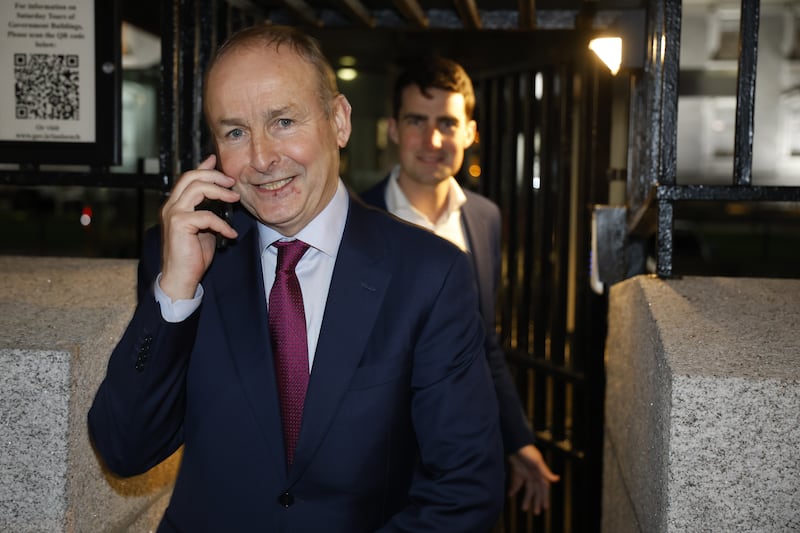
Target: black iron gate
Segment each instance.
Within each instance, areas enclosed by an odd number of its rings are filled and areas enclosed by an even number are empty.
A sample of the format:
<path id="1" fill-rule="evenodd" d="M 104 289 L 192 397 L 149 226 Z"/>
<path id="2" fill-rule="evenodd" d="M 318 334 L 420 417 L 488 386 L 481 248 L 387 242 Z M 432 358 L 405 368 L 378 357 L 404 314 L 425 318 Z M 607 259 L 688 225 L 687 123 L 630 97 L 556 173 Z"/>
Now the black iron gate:
<path id="1" fill-rule="evenodd" d="M 572 53 L 562 48 L 559 62 L 490 76 L 478 81 L 478 121 L 484 134 L 480 141 L 481 167 L 489 178 L 480 182 L 481 191 L 498 203 L 504 216 L 503 281 L 498 308 L 498 327 L 522 399 L 548 463 L 563 479 L 553 486 L 551 510 L 538 518 L 521 511 L 510 501 L 505 516 L 506 532 L 599 531 L 604 377 L 603 362 L 606 316 L 606 297 L 590 290 L 591 207 L 606 201 L 607 186 L 610 74 L 599 69 L 587 55 L 580 35 L 572 35 Z"/>

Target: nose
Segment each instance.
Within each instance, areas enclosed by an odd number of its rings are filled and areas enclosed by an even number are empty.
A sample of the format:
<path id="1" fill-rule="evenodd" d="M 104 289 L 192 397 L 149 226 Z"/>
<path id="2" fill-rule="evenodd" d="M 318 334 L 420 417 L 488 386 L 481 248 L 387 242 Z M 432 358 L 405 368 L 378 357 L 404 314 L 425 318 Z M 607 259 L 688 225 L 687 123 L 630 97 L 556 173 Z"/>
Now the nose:
<path id="1" fill-rule="evenodd" d="M 277 143 L 267 135 L 263 133 L 254 133 L 251 142 L 251 156 L 250 164 L 253 169 L 261 173 L 267 173 L 272 164 L 279 160 L 280 157 L 277 148 Z"/>
<path id="2" fill-rule="evenodd" d="M 434 148 L 440 148 L 442 144 L 442 135 L 437 126 L 436 125 L 432 125 L 425 128 L 424 139 L 427 145 Z"/>

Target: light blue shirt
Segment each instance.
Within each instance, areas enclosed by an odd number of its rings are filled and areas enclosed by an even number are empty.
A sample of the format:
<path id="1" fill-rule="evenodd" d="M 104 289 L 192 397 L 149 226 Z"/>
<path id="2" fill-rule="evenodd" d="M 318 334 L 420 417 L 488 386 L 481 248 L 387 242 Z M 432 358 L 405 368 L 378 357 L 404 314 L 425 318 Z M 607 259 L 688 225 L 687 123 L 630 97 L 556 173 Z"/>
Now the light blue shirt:
<path id="1" fill-rule="evenodd" d="M 262 275 L 266 294 L 268 295 L 274 282 L 277 259 L 277 249 L 270 245 L 277 240 L 288 240 L 299 239 L 310 245 L 295 269 L 303 296 L 308 339 L 309 357 L 309 368 L 312 368 L 316 348 L 334 267 L 345 225 L 349 206 L 349 195 L 343 181 L 339 179 L 337 189 L 332 199 L 323 211 L 293 237 L 288 238 L 263 224 L 258 223 L 259 247 L 261 251 Z M 199 285 L 194 299 L 173 301 L 159 288 L 160 273 L 154 286 L 156 299 L 160 305 L 163 318 L 170 322 L 179 322 L 189 317 L 199 306 L 202 300 L 203 288 Z"/>

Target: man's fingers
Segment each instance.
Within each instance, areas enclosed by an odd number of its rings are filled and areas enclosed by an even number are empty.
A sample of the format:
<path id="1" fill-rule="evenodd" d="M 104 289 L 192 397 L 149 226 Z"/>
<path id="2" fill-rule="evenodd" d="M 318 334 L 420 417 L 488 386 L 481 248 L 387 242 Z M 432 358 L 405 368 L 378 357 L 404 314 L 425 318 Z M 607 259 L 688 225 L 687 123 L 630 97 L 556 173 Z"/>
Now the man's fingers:
<path id="1" fill-rule="evenodd" d="M 214 169 L 216 165 L 216 154 L 211 154 L 203 161 L 198 165 L 197 169 Z"/>
<path id="2" fill-rule="evenodd" d="M 542 512 L 543 508 L 542 496 L 540 492 L 537 491 L 534 495 L 533 500 L 533 510 L 534 514 L 538 515 Z"/>
<path id="3" fill-rule="evenodd" d="M 523 479 L 520 475 L 515 472 L 512 472 L 510 485 L 508 491 L 508 496 L 511 497 L 515 496 L 519 491 L 523 484 Z"/>
<path id="4" fill-rule="evenodd" d="M 529 481 L 526 485 L 523 498 L 522 509 L 527 512 L 527 511 L 531 510 L 531 502 L 535 500 L 535 492 L 534 488 L 533 483 Z"/>
<path id="5" fill-rule="evenodd" d="M 220 234 L 230 239 L 235 239 L 238 235 L 236 231 L 225 221 L 211 211 L 201 210 L 195 212 L 194 221 L 198 232 L 205 231 L 212 231 Z"/>
<path id="6" fill-rule="evenodd" d="M 542 460 L 540 463 L 540 467 L 539 470 L 543 477 L 550 482 L 557 482 L 560 478 L 560 476 L 552 472 L 546 463 Z"/>
<path id="7" fill-rule="evenodd" d="M 197 168 L 183 173 L 176 183 L 167 202 L 174 205 L 179 205 L 181 209 L 186 210 L 192 209 L 205 198 L 220 199 L 224 201 L 233 202 L 238 201 L 238 194 L 228 190 L 235 184 L 235 180 L 216 169 L 216 156 L 212 154 L 200 163 Z M 221 191 L 229 191 L 227 194 Z"/>

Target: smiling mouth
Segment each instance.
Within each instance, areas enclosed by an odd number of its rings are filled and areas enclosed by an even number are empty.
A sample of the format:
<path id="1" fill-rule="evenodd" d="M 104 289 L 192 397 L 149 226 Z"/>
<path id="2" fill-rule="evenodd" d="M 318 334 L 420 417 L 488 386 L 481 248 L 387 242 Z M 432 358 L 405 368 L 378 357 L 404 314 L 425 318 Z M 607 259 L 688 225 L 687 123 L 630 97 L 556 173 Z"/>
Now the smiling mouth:
<path id="1" fill-rule="evenodd" d="M 295 177 L 291 177 L 272 182 L 259 185 L 258 187 L 262 189 L 272 191 L 277 190 L 285 186 L 292 181 Z"/>
<path id="2" fill-rule="evenodd" d="M 442 156 L 438 154 L 422 156 L 418 157 L 418 158 L 422 163 L 427 164 L 440 164 L 445 160 Z"/>

